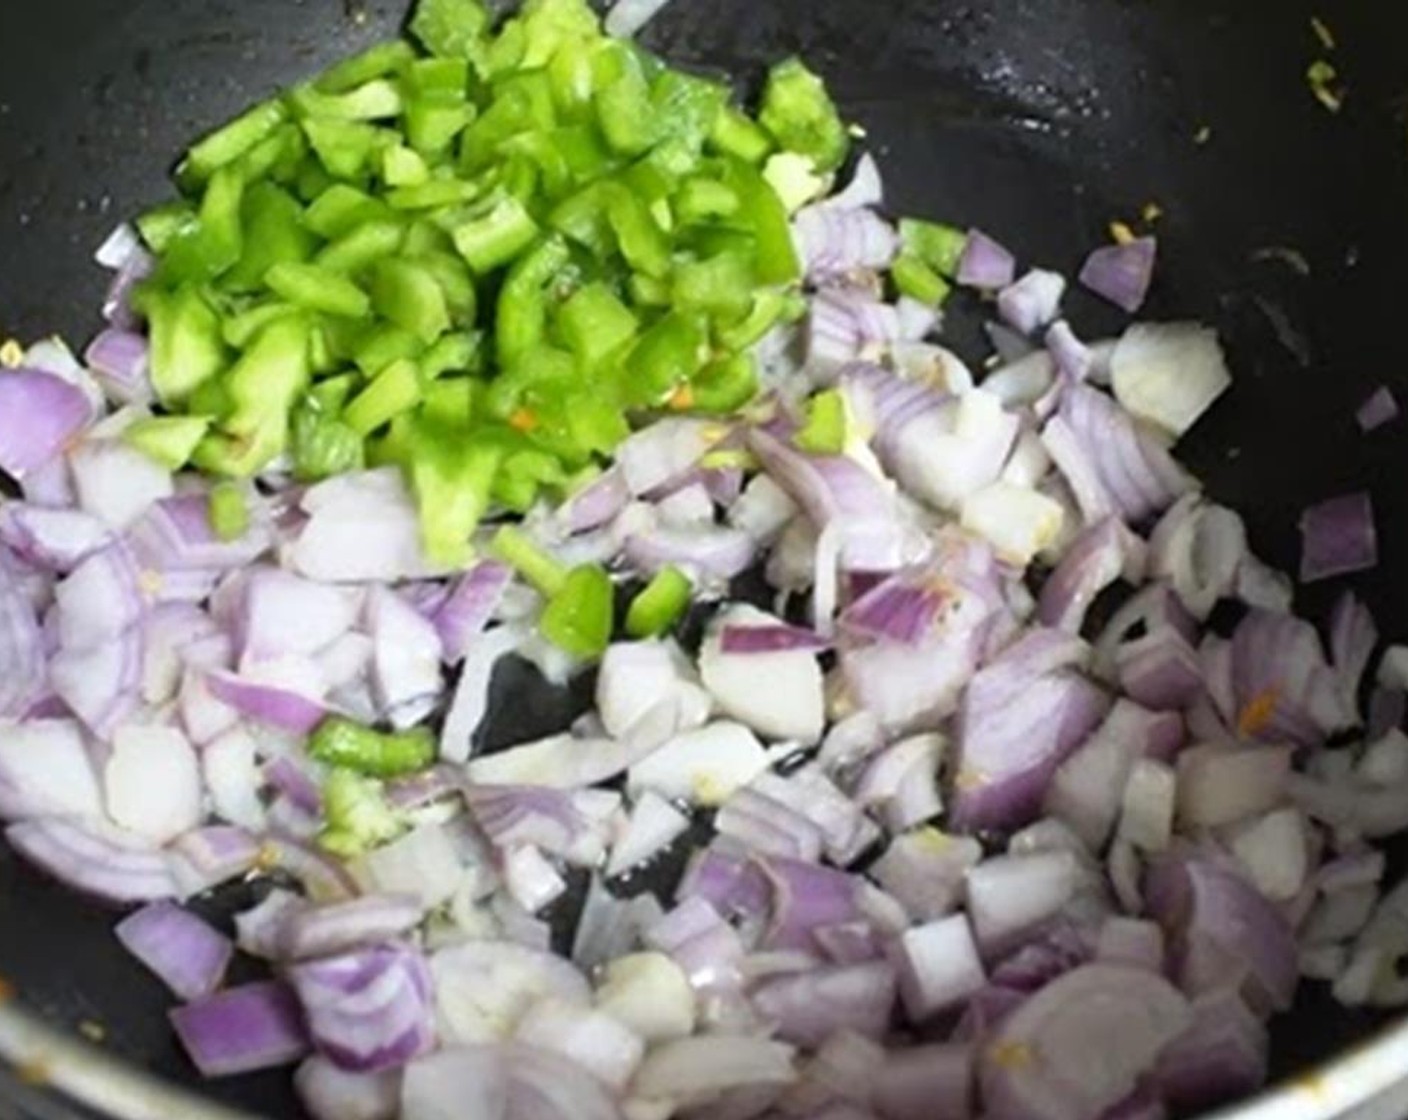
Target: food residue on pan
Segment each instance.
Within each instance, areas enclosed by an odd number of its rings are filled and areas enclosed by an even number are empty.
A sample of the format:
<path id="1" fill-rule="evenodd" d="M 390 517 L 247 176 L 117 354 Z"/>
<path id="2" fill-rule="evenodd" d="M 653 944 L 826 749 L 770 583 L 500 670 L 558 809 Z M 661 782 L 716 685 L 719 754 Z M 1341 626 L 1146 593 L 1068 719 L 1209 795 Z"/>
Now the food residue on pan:
<path id="1" fill-rule="evenodd" d="M 1311 63 L 1307 69 L 1307 80 L 1313 95 L 1328 111 L 1338 113 L 1342 108 L 1346 92 L 1345 87 L 1340 81 L 1337 68 L 1325 58 L 1318 58 Z"/>

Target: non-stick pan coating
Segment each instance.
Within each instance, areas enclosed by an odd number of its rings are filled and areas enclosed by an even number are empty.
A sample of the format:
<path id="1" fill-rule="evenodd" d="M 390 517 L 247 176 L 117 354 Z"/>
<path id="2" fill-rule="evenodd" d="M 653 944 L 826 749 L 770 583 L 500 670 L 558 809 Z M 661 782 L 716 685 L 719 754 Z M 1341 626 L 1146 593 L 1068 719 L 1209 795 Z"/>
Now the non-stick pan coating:
<path id="1" fill-rule="evenodd" d="M 1162 208 L 1159 278 L 1146 315 L 1203 317 L 1221 328 L 1231 348 L 1237 384 L 1182 452 L 1218 497 L 1246 513 L 1258 548 L 1283 565 L 1294 561 L 1297 513 L 1304 503 L 1372 483 L 1382 545 L 1379 572 L 1356 582 L 1388 631 L 1408 636 L 1408 441 L 1401 426 L 1361 437 L 1354 409 L 1381 382 L 1408 398 L 1408 284 L 1408 5 L 1371 0 L 1311 5 L 1295 0 L 676 0 L 645 38 L 675 62 L 753 79 L 767 61 L 798 50 L 823 71 L 883 162 L 892 209 L 980 225 L 1000 234 L 1030 261 L 1071 272 L 1113 219 L 1134 220 L 1150 201 Z M 0 23 L 0 332 L 30 338 L 58 330 L 79 341 L 92 331 L 104 282 L 88 254 L 120 216 L 166 196 L 164 173 L 186 141 L 276 87 L 397 30 L 404 4 L 326 0 L 4 0 Z M 110 936 L 111 918 L 0 855 L 0 971 L 42 1012 L 64 1023 L 101 1022 L 110 1048 L 178 1081 L 198 1081 L 173 1044 L 160 986 L 132 965 Z M 1374 1030 L 1375 1019 L 1338 1010 L 1319 989 L 1308 986 L 1299 1007 L 1276 1027 L 1277 1074 L 1308 1067 Z M 296 1113 L 285 1074 L 211 1083 L 211 1094 L 271 1116 Z M 1331 58 L 1349 87 L 1342 113 L 1332 115 L 1311 97 L 1304 71 L 1325 50 L 1309 27 L 1316 13 L 1339 42 Z M 500 688 L 492 737 L 501 743 L 539 729 L 521 723 L 520 681 Z M 1119 319 L 1079 296 L 1071 307 L 1083 334 L 1115 329 Z M 1313 589 L 1301 602 L 1322 614 L 1333 589 Z M 1281 250 L 1294 250 L 1311 268 L 1302 277 Z"/>

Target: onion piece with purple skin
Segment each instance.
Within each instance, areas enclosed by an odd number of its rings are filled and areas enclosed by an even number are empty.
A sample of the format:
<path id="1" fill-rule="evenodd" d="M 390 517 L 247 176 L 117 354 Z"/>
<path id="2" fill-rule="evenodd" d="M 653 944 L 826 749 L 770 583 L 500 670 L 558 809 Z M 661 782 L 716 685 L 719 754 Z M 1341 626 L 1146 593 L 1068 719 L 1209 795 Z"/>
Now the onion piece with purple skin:
<path id="1" fill-rule="evenodd" d="M 93 405 L 81 389 L 55 374 L 35 369 L 21 367 L 0 370 L 0 470 L 18 480 L 48 463 L 68 447 L 93 420 Z"/>
<path id="2" fill-rule="evenodd" d="M 337 1065 L 354 1072 L 371 1072 L 400 1067 L 429 1050 L 434 1044 L 434 999 L 430 971 L 419 951 L 400 945 L 384 945 L 293 965 L 286 973 L 301 1003 L 313 1045 Z"/>
<path id="3" fill-rule="evenodd" d="M 1099 247 L 1089 254 L 1078 277 L 1084 287 L 1131 314 L 1137 312 L 1144 303 L 1153 274 L 1157 249 L 1157 239 L 1151 236 L 1137 238 L 1124 243 Z"/>
<path id="4" fill-rule="evenodd" d="M 1061 668 L 1081 656 L 1082 643 L 1051 631 L 1033 631 L 972 678 L 960 709 L 957 740 L 959 754 L 951 821 L 961 828 L 1012 828 L 1031 821 L 1051 776 L 1066 756 L 1080 744 L 1104 716 L 1110 704 L 1109 697 L 1089 680 Z"/>
<path id="5" fill-rule="evenodd" d="M 1205 858 L 1170 856 L 1156 861 L 1147 872 L 1145 896 L 1150 914 L 1164 928 L 1178 985 L 1191 996 L 1230 986 L 1239 989 L 1253 1007 L 1265 1010 L 1289 1007 L 1298 979 L 1294 933 L 1283 914 L 1238 874 Z"/>
<path id="6" fill-rule="evenodd" d="M 295 994 L 285 985 L 276 981 L 263 981 L 227 989 L 173 1010 L 169 1016 L 186 1052 L 204 1077 L 212 1078 L 225 1077 L 291 1064 L 309 1052 L 309 1042 Z"/>
<path id="7" fill-rule="evenodd" d="M 1037 616 L 1043 625 L 1079 634 L 1087 611 L 1098 594 L 1119 579 L 1136 585 L 1143 581 L 1146 553 L 1143 542 L 1116 518 L 1107 518 L 1084 531 L 1073 543 L 1042 587 Z"/>
<path id="8" fill-rule="evenodd" d="M 1222 990 L 1199 996 L 1192 1001 L 1193 1023 L 1161 1054 L 1154 1081 L 1158 1093 L 1174 1108 L 1202 1110 L 1252 1093 L 1266 1081 L 1268 1065 L 1268 1040 L 1265 1026 L 1234 991 Z"/>
<path id="9" fill-rule="evenodd" d="M 0 506 L 0 542 L 12 549 L 15 555 L 26 562 L 60 574 L 70 572 L 88 557 L 110 544 L 112 536 L 110 528 L 99 519 L 81 511 L 49 508 L 20 502 L 7 502 Z"/>
<path id="10" fill-rule="evenodd" d="M 1269 742 L 1287 741 L 1303 746 L 1316 746 L 1332 733 L 1353 725 L 1358 718 L 1346 704 L 1336 672 L 1326 663 L 1321 642 L 1313 627 L 1298 618 L 1252 609 L 1233 634 L 1230 651 L 1230 682 L 1235 710 L 1230 717 L 1240 734 Z"/>
<path id="11" fill-rule="evenodd" d="M 1101 964 L 1081 967 L 1052 982 L 1004 1020 L 983 1055 L 980 1076 L 986 1111 L 995 1118 L 1042 1120 L 1085 1120 L 1102 1114 L 1130 1095 L 1143 1077 L 1155 1070 L 1160 1055 L 1194 1020 L 1188 1002 L 1167 981 L 1144 970 Z"/>
<path id="12" fill-rule="evenodd" d="M 198 917 L 170 902 L 155 902 L 130 915 L 116 926 L 115 933 L 119 941 L 178 997 L 186 1001 L 209 997 L 220 985 L 233 954 L 231 942 Z"/>
<path id="13" fill-rule="evenodd" d="M 1015 259 L 1010 251 L 980 230 L 971 228 L 959 261 L 956 276 L 958 284 L 980 289 L 993 291 L 1004 288 L 1012 283 L 1015 275 Z"/>
<path id="14" fill-rule="evenodd" d="M 1073 385 L 1065 391 L 1059 414 L 1075 442 L 1088 456 L 1096 479 L 1116 511 L 1128 522 L 1137 523 L 1162 512 L 1195 484 L 1162 444 L 1138 427 L 1134 419 L 1106 394 L 1088 385 Z M 1079 500 L 1082 491 L 1071 470 L 1052 452 Z M 1088 519 L 1100 515 L 1081 503 Z"/>
<path id="15" fill-rule="evenodd" d="M 864 270 L 878 270 L 889 266 L 899 249 L 899 238 L 893 227 L 869 209 L 808 206 L 797 212 L 792 224 L 793 240 L 808 280 L 820 281 Z"/>
<path id="16" fill-rule="evenodd" d="M 1204 502 L 1198 494 L 1186 494 L 1172 506 L 1155 526 L 1149 538 L 1150 574 L 1155 578 L 1167 580 L 1189 612 L 1199 620 L 1205 620 L 1219 600 L 1237 592 L 1240 573 L 1251 558 L 1244 524 L 1240 516 L 1224 507 Z"/>
<path id="17" fill-rule="evenodd" d="M 146 337 L 133 331 L 111 327 L 96 335 L 85 351 L 84 361 L 103 388 L 107 399 L 120 404 L 148 404 L 154 398 L 150 377 L 150 348 Z"/>
<path id="18" fill-rule="evenodd" d="M 767 981 L 753 991 L 750 998 L 756 1011 L 768 1023 L 775 1024 L 777 1037 L 786 1042 L 811 1048 L 819 1046 L 838 1031 L 848 1030 L 879 1040 L 887 1032 L 896 998 L 896 970 L 885 961 L 872 961 L 853 965 L 825 967 Z"/>
<path id="19" fill-rule="evenodd" d="M 1331 577 L 1374 569 L 1378 563 L 1378 541 L 1373 509 L 1369 493 L 1361 491 L 1330 499 L 1310 507 L 1303 512 L 1299 526 L 1302 538 L 1302 549 L 1299 573 L 1301 583 L 1311 583 Z"/>
<path id="20" fill-rule="evenodd" d="M 806 512 L 813 525 L 822 533 L 831 528 L 837 535 L 837 547 L 840 564 L 845 570 L 894 571 L 914 559 L 915 534 L 903 518 L 891 486 L 868 471 L 863 465 L 844 455 L 808 455 L 758 429 L 750 434 L 750 446 L 768 472 Z"/>
<path id="21" fill-rule="evenodd" d="M 1362 403 L 1356 413 L 1356 420 L 1362 432 L 1368 433 L 1397 419 L 1400 411 L 1396 398 L 1388 387 L 1380 386 Z"/>
<path id="22" fill-rule="evenodd" d="M 351 900 L 298 909 L 284 921 L 278 940 L 281 958 L 293 961 L 330 957 L 392 941 L 414 930 L 425 914 L 419 900 L 412 895 L 368 894 Z"/>
<path id="23" fill-rule="evenodd" d="M 48 817 L 14 824 L 5 829 L 5 838 L 10 847 L 33 865 L 81 893 L 107 903 L 118 905 L 174 898 L 178 893 L 167 854 L 132 835 L 95 822 L 90 826 L 69 819 Z"/>

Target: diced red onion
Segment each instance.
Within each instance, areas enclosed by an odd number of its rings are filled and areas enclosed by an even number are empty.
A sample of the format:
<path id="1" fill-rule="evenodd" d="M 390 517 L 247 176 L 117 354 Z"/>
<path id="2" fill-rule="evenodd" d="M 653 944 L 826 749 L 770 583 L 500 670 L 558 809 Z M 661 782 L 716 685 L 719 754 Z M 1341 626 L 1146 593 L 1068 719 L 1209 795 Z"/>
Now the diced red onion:
<path id="1" fill-rule="evenodd" d="M 831 642 L 812 631 L 801 627 L 783 624 L 772 626 L 723 626 L 720 636 L 721 651 L 726 654 L 750 654 L 795 651 L 820 652 L 830 648 Z"/>
<path id="2" fill-rule="evenodd" d="M 143 663 L 143 637 L 141 628 L 134 626 L 104 644 L 79 651 L 61 650 L 49 661 L 50 683 L 55 692 L 96 737 L 106 741 L 137 706 Z"/>
<path id="3" fill-rule="evenodd" d="M 1104 963 L 1123 964 L 1158 973 L 1162 971 L 1164 959 L 1164 941 L 1162 931 L 1157 924 L 1144 920 L 1112 916 L 1101 926 L 1096 947 L 1096 958 Z"/>
<path id="4" fill-rule="evenodd" d="M 152 389 L 149 376 L 149 346 L 146 337 L 133 331 L 109 327 L 97 335 L 89 345 L 84 356 L 85 363 L 103 387 L 106 395 L 110 400 L 122 404 L 147 403 L 152 399 Z"/>
<path id="5" fill-rule="evenodd" d="M 1135 323 L 1125 332 L 1110 357 L 1110 379 L 1116 398 L 1133 417 L 1153 425 L 1175 439 L 1180 438 L 1232 383 L 1216 332 L 1197 323 Z"/>
<path id="6" fill-rule="evenodd" d="M 57 573 L 67 573 L 79 565 L 84 559 L 108 545 L 111 539 L 111 530 L 99 519 L 76 510 L 54 509 L 18 502 L 6 502 L 0 509 L 0 541 L 7 545 L 24 561 Z"/>
<path id="7" fill-rule="evenodd" d="M 590 867 L 599 862 L 606 849 L 608 818 L 619 805 L 619 799 L 606 791 L 579 791 L 574 793 L 537 786 L 506 786 L 470 785 L 463 792 L 471 813 L 479 827 L 490 841 L 500 848 L 510 848 L 516 845 L 532 845 L 581 866 Z M 606 813 L 590 803 L 596 799 L 606 800 Z"/>
<path id="8" fill-rule="evenodd" d="M 308 735 L 325 718 L 327 711 L 322 703 L 298 692 L 248 680 L 233 673 L 219 671 L 206 674 L 205 680 L 212 696 L 252 719 L 298 734 Z"/>
<path id="9" fill-rule="evenodd" d="M 168 849 L 174 860 L 174 869 L 183 895 L 195 895 L 249 873 L 258 865 L 262 847 L 252 834 L 243 828 L 219 825 L 208 825 L 190 831 L 177 838 Z"/>
<path id="10" fill-rule="evenodd" d="M 186 1001 L 207 997 L 220 986 L 233 953 L 232 943 L 198 917 L 170 902 L 154 902 L 128 916 L 115 927 L 115 934 L 124 947 L 166 984 L 174 994 Z"/>
<path id="11" fill-rule="evenodd" d="M 1152 740 L 1165 733 L 1159 726 L 1167 721 L 1162 717 L 1124 699 L 1116 701 L 1100 728 L 1058 767 L 1047 790 L 1044 803 L 1046 811 L 1069 825 L 1094 853 L 1101 851 L 1119 815 L 1123 794 L 1135 762 L 1149 752 Z"/>
<path id="12" fill-rule="evenodd" d="M 1288 741 L 1303 745 L 1316 745 L 1330 734 L 1355 722 L 1355 715 L 1346 706 L 1335 671 L 1325 662 L 1319 637 L 1312 626 L 1297 618 L 1256 609 L 1249 611 L 1233 635 L 1230 653 L 1231 684 L 1236 710 L 1229 716 L 1242 734 L 1265 741 Z"/>
<path id="13" fill-rule="evenodd" d="M 755 1009 L 764 1020 L 776 1026 L 778 1038 L 800 1046 L 817 1047 L 837 1031 L 848 1030 L 877 1039 L 882 1038 L 888 1030 L 896 996 L 896 980 L 894 968 L 883 960 L 816 969 L 767 981 L 754 990 L 751 997 Z"/>
<path id="14" fill-rule="evenodd" d="M 660 526 L 627 537 L 624 547 L 625 556 L 635 568 L 644 574 L 654 574 L 667 567 L 678 567 L 695 574 L 699 580 L 725 582 L 741 574 L 753 564 L 756 552 L 755 543 L 743 531 L 716 526 L 679 529 Z"/>
<path id="15" fill-rule="evenodd" d="M 0 738 L 0 818 L 11 821 L 50 817 L 70 817 L 98 820 L 104 816 L 103 802 L 97 779 L 80 730 L 75 721 L 65 720 L 30 720 L 6 726 Z"/>
<path id="16" fill-rule="evenodd" d="M 883 202 L 883 185 L 878 165 L 870 152 L 864 152 L 857 161 L 850 182 L 842 189 L 817 203 L 821 207 L 830 207 L 842 210 L 881 206 Z"/>
<path id="17" fill-rule="evenodd" d="M 823 842 L 820 830 L 808 819 L 788 806 L 749 788 L 735 792 L 721 807 L 715 817 L 715 827 L 720 835 L 740 844 L 748 851 L 812 862 L 819 860 Z"/>
<path id="18" fill-rule="evenodd" d="M 284 566 L 318 582 L 349 583 L 424 578 L 442 573 L 423 555 L 418 514 L 397 469 L 388 469 L 345 474 L 313 486 L 302 495 L 301 508 L 308 516 L 285 549 Z"/>
<path id="19" fill-rule="evenodd" d="M 341 1069 L 325 1057 L 315 1054 L 304 1061 L 294 1075 L 294 1086 L 301 1102 L 314 1120 L 396 1120 L 401 1092 L 401 1076 L 399 1071 L 390 1070 L 373 1073 L 353 1073 Z"/>
<path id="20" fill-rule="evenodd" d="M 401 1066 L 428 1050 L 434 1043 L 432 980 L 429 969 L 419 951 L 400 945 L 384 945 L 296 965 L 286 972 L 303 1008 L 312 1041 L 318 1050 L 342 1068 L 356 1072 L 372 1072 Z"/>
<path id="21" fill-rule="evenodd" d="M 1067 320 L 1061 318 L 1050 326 L 1044 337 L 1044 345 L 1052 357 L 1061 376 L 1069 383 L 1081 383 L 1090 375 L 1095 363 L 1095 358 L 1090 348 L 1077 336 Z"/>
<path id="22" fill-rule="evenodd" d="M 1250 1094 L 1262 1086 L 1267 1076 L 1268 1042 L 1265 1027 L 1235 992 L 1223 989 L 1200 996 L 1192 1002 L 1193 1023 L 1161 1054 L 1155 1080 L 1157 1091 L 1176 1109 L 1201 1110 Z"/>
<path id="23" fill-rule="evenodd" d="M 1366 399 L 1356 412 L 1356 419 L 1361 430 L 1367 433 L 1393 421 L 1399 416 L 1400 410 L 1394 395 L 1388 387 L 1380 386 Z"/>
<path id="24" fill-rule="evenodd" d="M 1100 592 L 1122 577 L 1135 584 L 1142 581 L 1144 550 L 1142 542 L 1115 518 L 1106 518 L 1088 528 L 1075 540 L 1042 588 L 1037 616 L 1044 625 L 1078 634 L 1089 606 Z"/>
<path id="25" fill-rule="evenodd" d="M 999 292 L 997 298 L 998 311 L 1005 322 L 1024 335 L 1031 335 L 1054 320 L 1059 312 L 1060 302 L 1066 287 L 1065 278 L 1057 273 L 1040 269 L 1032 269 Z"/>
<path id="26" fill-rule="evenodd" d="M 549 952 L 502 941 L 470 941 L 439 950 L 430 957 L 430 967 L 439 1015 L 441 1042 L 446 1045 L 508 1036 L 533 1004 L 548 995 L 583 1007 L 591 1004 L 591 988 L 583 974 L 570 962 Z"/>
<path id="27" fill-rule="evenodd" d="M 15 479 L 22 479 L 60 454 L 82 431 L 92 419 L 92 405 L 82 390 L 61 377 L 35 369 L 15 368 L 0 371 L 0 469 Z"/>
<path id="28" fill-rule="evenodd" d="M 224 1077 L 291 1064 L 306 1054 L 310 1046 L 297 999 L 288 987 L 276 981 L 263 981 L 228 989 L 171 1011 L 170 1020 L 186 1051 L 202 1075 L 209 1078 Z"/>
<path id="29" fill-rule="evenodd" d="M 966 1120 L 974 1114 L 973 1099 L 975 1052 L 972 1047 L 961 1043 L 930 1043 L 887 1053 L 883 1067 L 876 1071 L 873 1099 L 874 1108 L 881 1120 Z"/>
<path id="30" fill-rule="evenodd" d="M 1352 710 L 1358 710 L 1358 695 L 1361 681 L 1378 641 L 1378 631 L 1373 618 L 1366 606 L 1351 593 L 1346 591 L 1338 600 L 1332 612 L 1329 625 L 1329 644 L 1332 662 L 1348 707 Z"/>
<path id="31" fill-rule="evenodd" d="M 1048 851 L 1025 855 L 1009 855 L 986 860 L 967 873 L 967 907 L 977 941 L 986 956 L 997 956 L 1017 943 L 1019 939 L 1059 913 L 1076 891 L 1079 868 L 1075 855 L 1069 851 Z"/>
<path id="32" fill-rule="evenodd" d="M 966 916 L 956 914 L 907 930 L 898 941 L 892 955 L 898 970 L 900 992 L 906 1013 L 912 1023 L 919 1024 L 940 1013 L 958 1006 L 986 984 L 986 976 Z"/>
<path id="33" fill-rule="evenodd" d="M 101 518 L 114 528 L 125 529 L 138 520 L 152 504 L 174 494 L 173 476 L 164 466 L 119 439 L 102 439 L 90 438 L 78 444 L 67 455 L 79 508 Z"/>
<path id="34" fill-rule="evenodd" d="M 1109 709 L 1109 698 L 1088 680 L 1068 672 L 1052 671 L 1050 666 L 1069 656 L 1070 641 L 1050 631 L 1035 631 L 974 677 L 965 695 L 959 718 L 959 768 L 951 817 L 961 828 L 1014 827 L 1028 822 L 1033 817 L 1052 774 L 1069 753 L 1087 737 Z"/>
<path id="35" fill-rule="evenodd" d="M 672 1099 L 687 1104 L 703 1104 L 730 1089 L 760 1086 L 785 1086 L 794 1080 L 793 1047 L 764 1039 L 725 1035 L 699 1036 L 667 1042 L 653 1049 L 646 1058 L 633 1084 L 634 1092 L 641 1097 Z"/>
<path id="36" fill-rule="evenodd" d="M 868 208 L 843 209 L 829 206 L 808 206 L 799 211 L 793 221 L 793 238 L 807 278 L 814 281 L 836 277 L 862 270 L 879 270 L 890 264 L 899 248 L 899 238 L 892 226 Z"/>
<path id="37" fill-rule="evenodd" d="M 1298 980 L 1294 934 L 1280 911 L 1240 876 L 1206 859 L 1169 857 L 1153 863 L 1146 881 L 1146 896 L 1149 912 L 1163 927 L 1180 987 L 1193 996 L 1231 984 L 1258 1007 L 1284 1009 L 1290 1005 Z"/>
<path id="38" fill-rule="evenodd" d="M 1079 278 L 1083 286 L 1131 314 L 1137 312 L 1144 303 L 1153 274 L 1157 249 L 1157 239 L 1150 236 L 1135 239 L 1125 243 L 1099 247 L 1090 253 L 1081 270 Z"/>
<path id="39" fill-rule="evenodd" d="M 615 0 L 607 14 L 603 26 L 608 35 L 619 38 L 629 38 L 635 35 L 664 8 L 669 0 Z"/>
<path id="40" fill-rule="evenodd" d="M 139 838 L 94 824 L 90 827 L 72 819 L 44 818 L 13 824 L 5 830 L 6 841 L 15 852 L 56 879 L 78 891 L 105 902 L 120 904 L 152 901 L 174 897 L 177 893 L 168 858 L 158 849 L 142 843 Z"/>
<path id="41" fill-rule="evenodd" d="M 1336 576 L 1372 569 L 1378 564 L 1377 534 L 1370 494 L 1362 491 L 1327 500 L 1306 509 L 1301 518 L 1302 550 L 1299 575 L 1303 584 Z"/>
<path id="42" fill-rule="evenodd" d="M 987 235 L 976 229 L 971 229 L 957 267 L 956 278 L 959 284 L 986 290 L 996 290 L 1004 288 L 1012 283 L 1015 275 L 1015 258 L 1007 249 Z"/>
<path id="43" fill-rule="evenodd" d="M 1072 385 L 1065 392 L 1059 414 L 1075 442 L 1088 455 L 1098 484 L 1118 512 L 1129 522 L 1139 522 L 1167 508 L 1193 485 L 1192 480 L 1158 441 L 1137 426 L 1132 418 L 1110 397 L 1089 385 Z M 1048 443 L 1048 449 L 1065 475 L 1089 521 L 1103 515 L 1104 511 L 1090 505 L 1090 499 L 1082 500 L 1082 481 Z"/>
<path id="44" fill-rule="evenodd" d="M 391 941 L 415 928 L 424 914 L 419 900 L 410 895 L 372 894 L 346 901 L 301 909 L 284 920 L 279 938 L 280 956 L 294 961 L 333 956 Z"/>
<path id="45" fill-rule="evenodd" d="M 1099 1116 L 1129 1096 L 1157 1064 L 1159 1056 L 1194 1020 L 1189 1004 L 1167 981 L 1149 971 L 1091 963 L 1054 980 L 1004 1020 L 983 1055 L 980 1077 L 988 1115 L 1049 1120 Z"/>

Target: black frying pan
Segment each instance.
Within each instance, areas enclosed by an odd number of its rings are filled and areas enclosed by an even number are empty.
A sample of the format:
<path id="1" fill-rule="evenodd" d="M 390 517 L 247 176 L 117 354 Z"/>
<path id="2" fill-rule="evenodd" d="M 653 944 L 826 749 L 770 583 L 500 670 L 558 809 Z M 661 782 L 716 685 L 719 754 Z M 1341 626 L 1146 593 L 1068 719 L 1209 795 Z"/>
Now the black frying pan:
<path id="1" fill-rule="evenodd" d="M 886 172 L 892 209 L 983 226 L 1000 234 L 1027 259 L 1071 272 L 1113 218 L 1134 219 L 1147 201 L 1160 205 L 1161 265 L 1148 316 L 1202 316 L 1224 331 L 1237 383 L 1182 451 L 1214 493 L 1246 514 L 1258 549 L 1283 565 L 1294 559 L 1296 514 L 1308 502 L 1372 482 L 1383 548 L 1379 573 L 1357 582 L 1389 632 L 1408 636 L 1407 444 L 1400 428 L 1360 437 L 1353 409 L 1383 381 L 1408 396 L 1408 335 L 1403 328 L 1408 230 L 1408 3 L 1392 0 L 894 0 L 676 0 L 645 38 L 674 62 L 752 79 L 768 61 L 798 50 L 825 73 L 848 114 L 863 124 Z M 77 342 L 93 330 L 104 281 L 88 255 L 119 217 L 167 196 L 164 173 L 187 141 L 265 93 L 397 30 L 406 4 L 392 0 L 0 0 L 0 331 L 28 338 L 60 330 Z M 198 1083 L 168 1032 L 160 986 L 130 963 L 110 935 L 111 917 L 35 876 L 0 849 L 0 971 L 36 1010 L 71 1029 L 86 1020 L 103 1024 L 110 1049 L 177 1082 Z M 1326 1060 L 1379 1025 L 1372 1016 L 1346 1013 L 1310 985 L 1293 1013 L 1277 1022 L 1275 1071 L 1279 1077 Z M 526 703 L 523 679 L 501 681 L 490 739 L 503 744 L 568 713 L 570 701 Z M 1331 57 L 1349 87 L 1343 112 L 1332 115 L 1311 97 L 1304 71 L 1324 49 L 1309 27 L 1316 13 L 1339 41 Z M 283 1074 L 206 1085 L 213 1097 L 274 1116 L 297 1114 Z M 1113 329 L 1119 321 L 1094 303 L 1075 300 L 1072 315 L 1084 334 Z M 1301 599 L 1313 614 L 1325 610 L 1328 590 Z M 1284 248 L 1304 256 L 1308 277 L 1289 265 Z"/>

